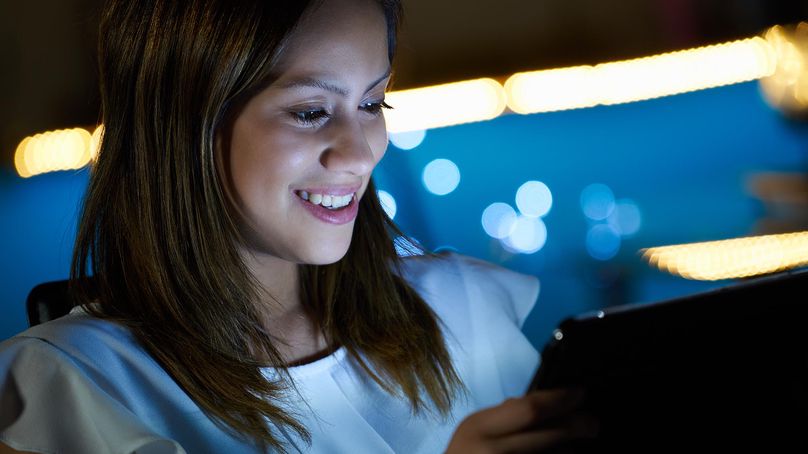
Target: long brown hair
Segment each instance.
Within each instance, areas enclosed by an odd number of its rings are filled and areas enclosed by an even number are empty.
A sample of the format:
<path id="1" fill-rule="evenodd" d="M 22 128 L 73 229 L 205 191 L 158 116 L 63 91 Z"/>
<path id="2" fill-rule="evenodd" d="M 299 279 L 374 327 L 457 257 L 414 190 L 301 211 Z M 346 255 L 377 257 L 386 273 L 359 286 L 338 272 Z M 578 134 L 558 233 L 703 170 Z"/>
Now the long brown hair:
<path id="1" fill-rule="evenodd" d="M 101 21 L 99 55 L 104 135 L 85 198 L 70 273 L 78 304 L 87 304 L 92 297 L 101 304 L 91 307 L 92 314 L 124 324 L 185 391 L 218 425 L 263 447 L 286 451 L 281 434 L 290 429 L 308 442 L 310 433 L 281 404 L 293 386 L 270 334 L 263 329 L 255 303 L 259 287 L 238 254 L 239 223 L 229 208 L 213 158 L 215 137 L 230 108 L 265 84 L 274 59 L 283 49 L 284 41 L 313 3 L 309 1 L 109 0 Z M 436 315 L 397 273 L 399 259 L 390 236 L 401 234 L 383 212 L 371 182 L 361 202 L 351 247 L 343 259 L 329 266 L 300 266 L 300 289 L 304 304 L 332 344 L 343 346 L 354 361 L 387 391 L 407 398 L 416 412 L 430 402 L 445 415 L 462 384 L 452 365 Z M 392 60 L 400 9 L 399 0 L 378 0 L 387 19 L 390 56 Z M 260 368 L 273 365 L 281 372 L 278 380 L 267 380 Z M 96 287 L 92 292 L 84 286 L 91 274 Z"/>

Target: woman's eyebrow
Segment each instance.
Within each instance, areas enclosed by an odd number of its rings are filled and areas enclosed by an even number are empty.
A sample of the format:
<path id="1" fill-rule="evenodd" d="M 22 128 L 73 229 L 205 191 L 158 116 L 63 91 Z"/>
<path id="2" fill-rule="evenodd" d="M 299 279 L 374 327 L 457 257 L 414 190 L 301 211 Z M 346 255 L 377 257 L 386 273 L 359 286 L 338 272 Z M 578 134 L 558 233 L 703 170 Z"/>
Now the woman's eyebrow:
<path id="1" fill-rule="evenodd" d="M 316 88 L 335 93 L 343 97 L 347 97 L 350 92 L 346 89 L 326 80 L 312 76 L 302 76 L 281 82 L 277 86 L 278 89 L 300 88 Z M 383 80 L 390 76 L 391 72 L 391 68 L 388 68 L 384 74 L 369 84 L 365 91 L 369 91 Z"/>

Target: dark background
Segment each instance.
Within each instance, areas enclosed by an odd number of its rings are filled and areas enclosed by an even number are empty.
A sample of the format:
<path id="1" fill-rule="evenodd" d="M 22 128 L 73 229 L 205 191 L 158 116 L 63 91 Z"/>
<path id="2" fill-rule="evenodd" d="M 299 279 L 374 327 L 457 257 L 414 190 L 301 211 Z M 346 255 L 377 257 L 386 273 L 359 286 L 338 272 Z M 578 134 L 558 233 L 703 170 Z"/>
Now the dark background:
<path id="1" fill-rule="evenodd" d="M 405 88 L 486 76 L 504 76 L 517 71 L 549 68 L 630 58 L 751 36 L 776 23 L 785 24 L 808 18 L 808 0 L 462 0 L 404 0 L 405 20 L 397 63 L 396 88 Z M 0 166 L 13 167 L 13 152 L 19 141 L 27 135 L 58 128 L 96 125 L 98 118 L 98 105 L 95 51 L 97 20 L 101 0 L 55 0 L 25 1 L 3 0 L 0 8 Z"/>

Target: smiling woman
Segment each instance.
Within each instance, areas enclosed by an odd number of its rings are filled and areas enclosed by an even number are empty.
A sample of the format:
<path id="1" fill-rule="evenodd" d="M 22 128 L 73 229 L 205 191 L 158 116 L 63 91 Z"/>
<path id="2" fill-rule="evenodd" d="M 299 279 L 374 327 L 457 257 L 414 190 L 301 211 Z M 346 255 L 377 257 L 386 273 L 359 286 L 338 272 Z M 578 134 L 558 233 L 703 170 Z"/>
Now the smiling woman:
<path id="1" fill-rule="evenodd" d="M 402 236 L 380 205 L 370 175 L 387 148 L 384 93 L 389 81 L 400 4 L 392 0 L 261 1 L 159 0 L 143 1 L 111 0 L 103 15 L 99 48 L 105 133 L 85 200 L 73 261 L 72 279 L 75 307 L 68 316 L 34 327 L 0 345 L 0 452 L 134 453 L 311 452 L 465 452 L 479 447 L 489 452 L 537 449 L 590 432 L 574 410 L 580 398 L 565 392 L 542 392 L 501 403 L 525 390 L 538 356 L 519 330 L 539 293 L 537 280 L 461 256 L 398 258 L 392 238 Z"/>

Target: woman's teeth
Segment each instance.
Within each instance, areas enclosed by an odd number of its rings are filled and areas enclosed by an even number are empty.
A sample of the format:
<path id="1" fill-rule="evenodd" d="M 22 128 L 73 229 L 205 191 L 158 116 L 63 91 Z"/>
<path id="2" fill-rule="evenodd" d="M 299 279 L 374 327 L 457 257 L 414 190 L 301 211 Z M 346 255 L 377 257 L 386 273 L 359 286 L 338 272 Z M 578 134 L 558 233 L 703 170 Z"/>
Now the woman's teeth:
<path id="1" fill-rule="evenodd" d="M 349 205 L 354 196 L 355 193 L 348 194 L 340 196 L 336 195 L 309 193 L 305 191 L 300 191 L 296 194 L 301 198 L 315 205 L 320 205 L 327 208 L 334 209 L 338 209 Z"/>

